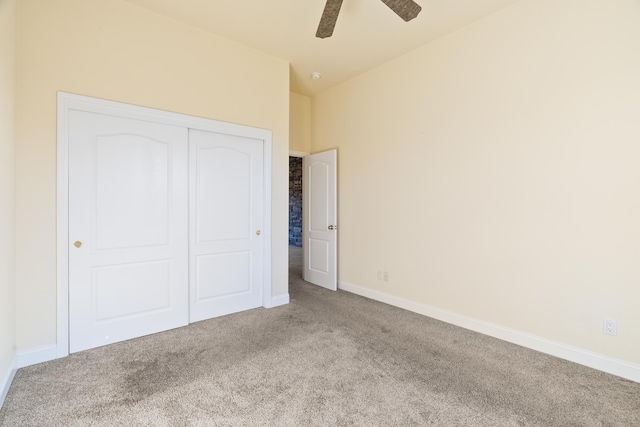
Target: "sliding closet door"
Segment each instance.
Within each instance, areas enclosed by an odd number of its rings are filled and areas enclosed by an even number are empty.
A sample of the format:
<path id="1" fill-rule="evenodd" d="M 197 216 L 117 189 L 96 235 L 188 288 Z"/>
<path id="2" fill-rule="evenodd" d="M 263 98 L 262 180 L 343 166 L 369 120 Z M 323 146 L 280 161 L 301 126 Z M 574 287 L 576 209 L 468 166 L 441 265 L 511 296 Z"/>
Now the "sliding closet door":
<path id="1" fill-rule="evenodd" d="M 263 140 L 199 130 L 189 130 L 190 232 L 190 321 L 196 321 L 262 306 L 264 205 Z"/>
<path id="2" fill-rule="evenodd" d="M 188 132 L 186 128 L 81 111 L 69 111 L 69 312 L 70 352 L 77 351 L 182 326 L 188 324 L 188 157 Z"/>

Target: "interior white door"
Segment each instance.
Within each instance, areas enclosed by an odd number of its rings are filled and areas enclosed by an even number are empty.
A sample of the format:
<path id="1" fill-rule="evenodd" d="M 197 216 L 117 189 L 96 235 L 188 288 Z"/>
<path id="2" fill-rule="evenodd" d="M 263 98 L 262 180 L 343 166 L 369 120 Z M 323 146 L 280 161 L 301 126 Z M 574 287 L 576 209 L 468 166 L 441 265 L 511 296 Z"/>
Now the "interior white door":
<path id="1" fill-rule="evenodd" d="M 88 112 L 69 111 L 69 323 L 70 353 L 185 325 L 188 321 L 188 218 L 187 129 L 179 127 Z"/>
<path id="2" fill-rule="evenodd" d="M 192 129 L 189 131 L 190 219 L 190 321 L 193 322 L 262 306 L 262 286 L 264 246 L 263 222 L 264 212 L 263 140 Z"/>
<path id="3" fill-rule="evenodd" d="M 337 171 L 336 167 L 337 157 L 336 149 L 303 157 L 303 247 L 304 259 L 303 278 L 307 281 L 331 290 L 337 290 Z"/>

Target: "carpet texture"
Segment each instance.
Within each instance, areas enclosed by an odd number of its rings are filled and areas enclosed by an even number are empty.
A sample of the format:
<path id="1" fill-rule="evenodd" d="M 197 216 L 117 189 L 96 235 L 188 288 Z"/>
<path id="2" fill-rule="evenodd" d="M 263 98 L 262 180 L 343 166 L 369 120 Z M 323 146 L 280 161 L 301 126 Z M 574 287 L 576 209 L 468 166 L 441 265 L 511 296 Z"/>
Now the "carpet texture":
<path id="1" fill-rule="evenodd" d="M 0 426 L 429 426 L 640 426 L 640 388 L 639 384 L 345 292 L 331 292 L 301 281 L 300 250 L 293 247 L 289 305 L 269 310 L 258 309 L 196 323 L 182 328 L 78 353 L 61 359 L 18 370 L 0 414 Z"/>

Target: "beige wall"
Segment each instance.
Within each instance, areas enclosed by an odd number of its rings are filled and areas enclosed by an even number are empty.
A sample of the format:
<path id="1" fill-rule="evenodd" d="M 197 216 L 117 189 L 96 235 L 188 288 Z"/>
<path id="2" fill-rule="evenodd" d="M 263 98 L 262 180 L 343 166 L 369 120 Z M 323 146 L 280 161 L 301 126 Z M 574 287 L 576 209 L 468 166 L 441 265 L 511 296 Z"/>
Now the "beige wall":
<path id="1" fill-rule="evenodd" d="M 310 123 L 311 117 L 311 99 L 307 96 L 291 92 L 290 95 L 290 121 L 289 125 L 290 133 L 290 141 L 289 150 L 305 153 L 309 153 L 311 148 L 311 127 Z"/>
<path id="2" fill-rule="evenodd" d="M 314 152 L 337 146 L 339 151 L 339 277 L 341 281 L 633 363 L 640 363 L 640 143 L 640 3 L 635 0 L 524 0 L 511 7 L 312 98 L 312 148 Z M 602 334 L 604 316 L 618 319 L 618 337 Z M 389 271 L 389 282 L 377 281 L 377 269 Z"/>
<path id="3" fill-rule="evenodd" d="M 287 62 L 264 54 L 134 6 L 121 0 L 21 0 L 18 5 L 18 25 L 17 155 L 17 344 L 20 351 L 56 343 L 56 91 L 63 91 L 273 130 L 273 295 L 287 293 L 287 257 L 289 66 Z"/>
<path id="4" fill-rule="evenodd" d="M 0 388 L 1 395 L 5 377 L 9 374 L 15 354 L 15 331 L 16 327 L 15 308 L 15 292 L 16 288 L 15 275 L 15 159 L 14 151 L 15 135 L 14 129 L 15 111 L 15 0 L 0 0 Z"/>

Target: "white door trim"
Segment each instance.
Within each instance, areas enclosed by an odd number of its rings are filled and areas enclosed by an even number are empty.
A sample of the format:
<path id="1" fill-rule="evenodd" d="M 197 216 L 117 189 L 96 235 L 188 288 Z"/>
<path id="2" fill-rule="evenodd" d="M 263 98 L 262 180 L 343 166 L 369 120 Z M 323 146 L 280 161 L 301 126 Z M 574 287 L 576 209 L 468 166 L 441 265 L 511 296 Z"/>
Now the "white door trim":
<path id="1" fill-rule="evenodd" d="M 289 157 L 303 158 L 311 153 L 291 150 L 289 152 Z"/>
<path id="2" fill-rule="evenodd" d="M 69 352 L 69 258 L 68 254 L 69 242 L 68 236 L 69 202 L 69 162 L 68 131 L 69 111 L 78 110 L 160 123 L 207 131 L 237 135 L 262 140 L 264 144 L 264 225 L 263 291 L 262 300 L 265 308 L 272 308 L 272 255 L 271 211 L 272 138 L 272 132 L 267 130 L 148 108 L 67 93 L 58 92 L 57 149 L 57 298 L 57 334 L 56 353 L 58 358 L 67 356 Z"/>

